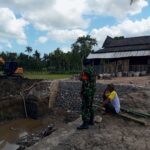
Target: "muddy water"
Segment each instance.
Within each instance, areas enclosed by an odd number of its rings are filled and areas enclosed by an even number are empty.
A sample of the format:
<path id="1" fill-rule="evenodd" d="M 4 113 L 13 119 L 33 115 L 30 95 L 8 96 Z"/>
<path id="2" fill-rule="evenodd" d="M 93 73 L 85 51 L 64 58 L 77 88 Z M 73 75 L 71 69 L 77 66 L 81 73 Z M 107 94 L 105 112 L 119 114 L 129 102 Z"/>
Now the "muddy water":
<path id="1" fill-rule="evenodd" d="M 16 150 L 18 147 L 15 143 L 18 138 L 34 132 L 40 129 L 45 127 L 53 122 L 52 119 L 48 118 L 48 119 L 35 120 L 29 119 L 21 119 L 7 122 L 3 123 L 0 123 L 0 150 Z"/>

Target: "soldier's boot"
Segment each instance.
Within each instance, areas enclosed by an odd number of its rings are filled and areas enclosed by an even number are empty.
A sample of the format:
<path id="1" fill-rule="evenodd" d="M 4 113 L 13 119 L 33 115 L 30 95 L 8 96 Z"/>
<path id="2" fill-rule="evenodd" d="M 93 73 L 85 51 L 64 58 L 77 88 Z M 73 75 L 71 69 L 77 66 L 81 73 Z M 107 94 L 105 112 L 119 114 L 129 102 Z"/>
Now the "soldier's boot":
<path id="1" fill-rule="evenodd" d="M 89 125 L 94 125 L 94 115 L 92 115 L 90 116 Z"/>
<path id="2" fill-rule="evenodd" d="M 88 126 L 88 122 L 86 121 L 84 121 L 83 124 L 76 128 L 79 130 L 86 129 L 90 128 Z"/>

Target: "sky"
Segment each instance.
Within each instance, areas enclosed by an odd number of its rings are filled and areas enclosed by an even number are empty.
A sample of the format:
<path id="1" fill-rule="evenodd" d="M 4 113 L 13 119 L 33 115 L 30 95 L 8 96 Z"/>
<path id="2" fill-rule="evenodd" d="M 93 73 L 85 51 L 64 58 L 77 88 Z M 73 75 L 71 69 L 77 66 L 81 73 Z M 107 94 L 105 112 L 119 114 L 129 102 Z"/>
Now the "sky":
<path id="1" fill-rule="evenodd" d="M 70 51 L 71 45 L 76 41 L 78 37 L 82 36 L 91 35 L 92 38 L 96 38 L 98 45 L 94 48 L 95 50 L 100 49 L 106 37 L 109 36 L 113 37 L 118 36 L 130 37 L 150 35 L 150 4 L 149 0 L 134 0 L 135 2 L 130 6 L 130 0 L 0 0 L 0 51 L 17 52 L 17 53 L 24 52 L 27 46 L 31 46 L 34 50 L 38 50 L 41 54 L 53 52 L 55 49 L 59 48 L 65 52 Z"/>

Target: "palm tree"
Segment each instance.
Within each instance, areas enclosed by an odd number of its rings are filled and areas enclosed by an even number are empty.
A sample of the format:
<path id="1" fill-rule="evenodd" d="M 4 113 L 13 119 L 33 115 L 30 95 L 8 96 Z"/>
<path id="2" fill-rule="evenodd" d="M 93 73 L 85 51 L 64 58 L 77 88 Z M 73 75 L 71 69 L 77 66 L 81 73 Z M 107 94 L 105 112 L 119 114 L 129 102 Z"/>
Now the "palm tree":
<path id="1" fill-rule="evenodd" d="M 29 54 L 33 51 L 32 47 L 28 46 L 27 45 L 25 52 L 27 52 Z"/>
<path id="2" fill-rule="evenodd" d="M 37 49 L 36 51 L 35 49 L 35 53 L 33 55 L 36 60 L 40 60 L 40 54 Z"/>

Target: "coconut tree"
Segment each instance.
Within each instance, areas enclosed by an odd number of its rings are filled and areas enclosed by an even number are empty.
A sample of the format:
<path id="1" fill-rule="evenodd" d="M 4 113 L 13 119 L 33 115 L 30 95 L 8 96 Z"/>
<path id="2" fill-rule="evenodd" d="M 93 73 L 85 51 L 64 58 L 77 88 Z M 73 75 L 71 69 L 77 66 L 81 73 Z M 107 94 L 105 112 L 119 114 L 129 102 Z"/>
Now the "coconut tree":
<path id="1" fill-rule="evenodd" d="M 32 47 L 28 46 L 27 45 L 25 52 L 27 52 L 29 54 L 33 51 Z"/>

